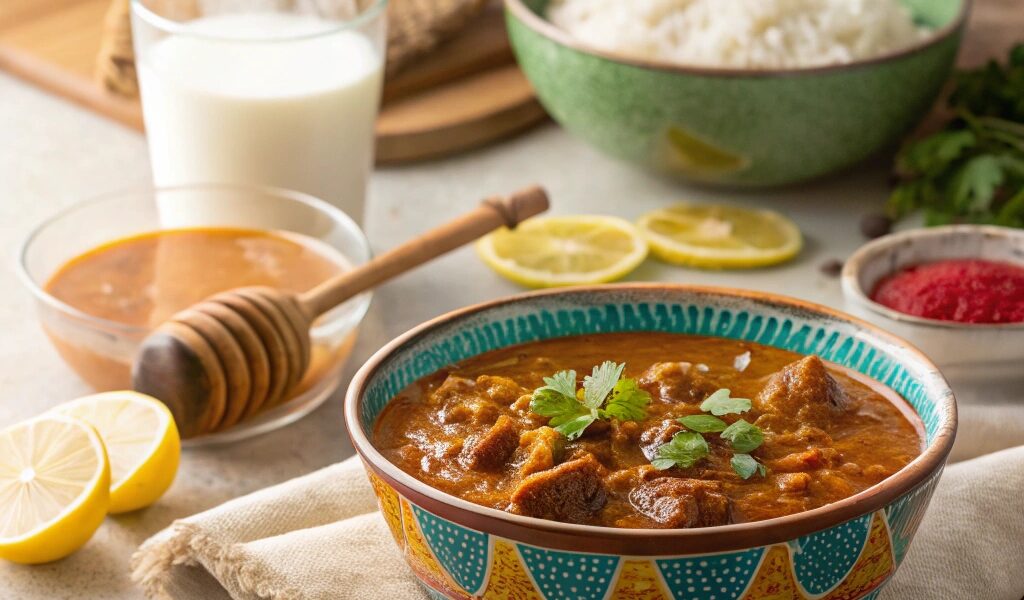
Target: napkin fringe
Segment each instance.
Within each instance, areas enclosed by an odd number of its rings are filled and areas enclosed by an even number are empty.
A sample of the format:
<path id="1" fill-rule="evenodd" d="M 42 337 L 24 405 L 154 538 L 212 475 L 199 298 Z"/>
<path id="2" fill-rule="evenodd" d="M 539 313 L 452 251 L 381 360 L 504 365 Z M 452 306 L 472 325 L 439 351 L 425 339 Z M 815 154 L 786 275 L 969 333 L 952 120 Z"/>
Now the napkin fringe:
<path id="1" fill-rule="evenodd" d="M 300 591 L 290 586 L 278 586 L 271 582 L 275 577 L 273 570 L 239 546 L 221 544 L 202 532 L 200 528 L 190 523 L 178 522 L 169 529 L 167 535 L 148 540 L 133 555 L 131 561 L 132 579 L 142 587 L 147 598 L 172 599 L 166 588 L 172 567 L 181 565 L 211 570 L 213 576 L 223 583 L 230 582 L 239 590 L 256 597 L 277 600 L 298 600 L 302 597 Z"/>

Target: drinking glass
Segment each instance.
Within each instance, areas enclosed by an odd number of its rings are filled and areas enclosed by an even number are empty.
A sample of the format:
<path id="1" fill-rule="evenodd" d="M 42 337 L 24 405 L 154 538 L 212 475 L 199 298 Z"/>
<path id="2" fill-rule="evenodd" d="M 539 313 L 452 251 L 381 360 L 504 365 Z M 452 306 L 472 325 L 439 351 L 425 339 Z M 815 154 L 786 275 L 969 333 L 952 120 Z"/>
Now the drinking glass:
<path id="1" fill-rule="evenodd" d="M 362 220 L 367 180 L 372 169 L 375 123 L 380 99 L 385 52 L 386 0 L 132 0 L 132 26 L 144 117 L 155 184 L 160 187 L 210 183 L 259 184 L 300 191 L 330 202 L 358 222 Z M 161 200 L 161 210 L 171 222 L 164 225 L 187 226 L 192 219 L 203 220 L 203 214 L 185 213 Z"/>

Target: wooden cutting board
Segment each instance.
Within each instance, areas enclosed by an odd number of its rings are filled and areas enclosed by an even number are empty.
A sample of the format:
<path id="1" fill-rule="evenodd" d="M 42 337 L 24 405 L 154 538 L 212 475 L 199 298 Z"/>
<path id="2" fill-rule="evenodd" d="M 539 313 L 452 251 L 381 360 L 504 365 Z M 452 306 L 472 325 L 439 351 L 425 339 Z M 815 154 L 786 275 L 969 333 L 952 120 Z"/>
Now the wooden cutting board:
<path id="1" fill-rule="evenodd" d="M 496 1 L 463 33 L 385 83 L 383 107 L 377 125 L 377 159 L 379 163 L 402 162 L 434 157 L 470 149 L 515 134 L 546 117 L 525 77 L 515 65 L 504 29 L 501 3 Z M 109 93 L 93 81 L 93 70 L 102 35 L 103 19 L 110 0 L 0 0 L 0 68 L 43 88 L 136 129 L 143 130 L 140 105 L 136 99 L 128 99 Z"/>

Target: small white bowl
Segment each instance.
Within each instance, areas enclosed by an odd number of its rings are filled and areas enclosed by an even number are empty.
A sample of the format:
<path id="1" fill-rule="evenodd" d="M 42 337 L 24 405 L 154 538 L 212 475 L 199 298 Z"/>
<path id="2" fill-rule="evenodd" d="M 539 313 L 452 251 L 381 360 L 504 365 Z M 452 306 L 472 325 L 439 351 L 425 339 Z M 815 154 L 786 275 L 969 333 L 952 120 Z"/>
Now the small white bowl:
<path id="1" fill-rule="evenodd" d="M 870 293 L 881 279 L 908 266 L 948 259 L 983 259 L 1024 265 L 1024 231 L 996 226 L 957 225 L 913 230 L 887 235 L 864 245 L 852 255 L 843 268 L 841 282 L 847 310 L 913 343 L 933 360 L 948 379 L 971 382 L 1024 379 L 1024 323 L 994 324 L 967 324 L 918 317 L 899 312 L 871 300 Z"/>

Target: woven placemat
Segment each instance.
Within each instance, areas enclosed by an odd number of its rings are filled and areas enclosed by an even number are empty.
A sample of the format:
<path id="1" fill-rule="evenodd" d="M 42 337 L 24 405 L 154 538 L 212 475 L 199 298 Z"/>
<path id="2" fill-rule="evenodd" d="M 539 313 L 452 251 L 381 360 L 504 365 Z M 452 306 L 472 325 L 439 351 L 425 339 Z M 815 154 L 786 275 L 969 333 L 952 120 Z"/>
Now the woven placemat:
<path id="1" fill-rule="evenodd" d="M 390 0 L 388 8 L 387 75 L 392 76 L 417 58 L 427 54 L 439 44 L 462 30 L 485 6 L 488 0 Z M 113 0 L 105 17 L 103 37 L 95 71 L 97 81 L 107 89 L 120 95 L 136 96 L 138 92 L 130 25 L 130 0 Z M 361 6 L 369 0 L 357 0 Z"/>

